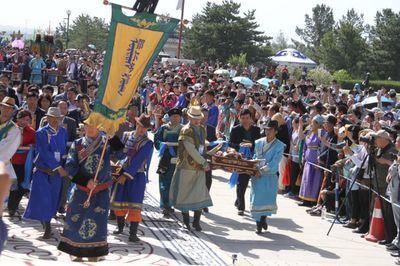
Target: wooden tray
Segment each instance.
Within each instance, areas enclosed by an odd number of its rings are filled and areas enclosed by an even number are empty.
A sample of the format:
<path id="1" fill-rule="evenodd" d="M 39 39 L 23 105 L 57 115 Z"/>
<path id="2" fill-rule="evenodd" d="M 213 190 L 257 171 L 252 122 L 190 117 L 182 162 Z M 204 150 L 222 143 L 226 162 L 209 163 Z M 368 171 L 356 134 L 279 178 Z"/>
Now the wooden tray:
<path id="1" fill-rule="evenodd" d="M 211 158 L 211 165 L 212 169 L 220 169 L 227 172 L 236 172 L 240 174 L 246 174 L 254 176 L 258 172 L 257 165 L 259 162 L 259 160 L 252 160 L 238 159 L 225 157 L 216 155 L 212 155 Z"/>

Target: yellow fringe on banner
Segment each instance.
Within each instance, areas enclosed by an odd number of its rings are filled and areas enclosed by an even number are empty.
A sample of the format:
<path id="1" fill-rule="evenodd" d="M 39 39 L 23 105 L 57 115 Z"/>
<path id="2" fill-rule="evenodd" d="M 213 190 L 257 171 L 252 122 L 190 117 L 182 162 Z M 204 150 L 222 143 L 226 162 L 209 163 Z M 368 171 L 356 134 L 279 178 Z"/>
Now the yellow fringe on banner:
<path id="1" fill-rule="evenodd" d="M 113 135 L 118 131 L 119 127 L 119 125 L 125 121 L 127 117 L 122 117 L 118 119 L 114 120 L 111 120 L 105 117 L 100 113 L 94 112 L 92 112 L 89 116 L 84 122 L 90 125 L 96 125 L 98 129 L 103 131 L 112 136 Z"/>

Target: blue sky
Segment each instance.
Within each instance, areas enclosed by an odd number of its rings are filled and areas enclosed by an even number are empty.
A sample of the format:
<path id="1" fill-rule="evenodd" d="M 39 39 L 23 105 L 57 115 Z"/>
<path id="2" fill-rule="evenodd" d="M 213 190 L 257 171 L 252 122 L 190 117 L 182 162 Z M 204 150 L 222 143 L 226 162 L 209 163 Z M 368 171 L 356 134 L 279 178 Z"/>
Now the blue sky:
<path id="1" fill-rule="evenodd" d="M 311 10 L 314 5 L 323 3 L 333 8 L 335 19 L 338 20 L 348 9 L 353 8 L 359 13 L 363 13 L 366 22 L 372 25 L 377 10 L 385 8 L 391 8 L 398 13 L 400 9 L 400 0 L 327 0 L 323 1 L 311 0 L 296 0 L 278 1 L 256 0 L 235 0 L 242 4 L 242 10 L 256 9 L 256 17 L 261 29 L 268 35 L 274 37 L 281 31 L 290 38 L 298 38 L 295 32 L 296 25 L 302 27 L 304 24 L 304 16 L 306 13 L 311 14 Z M 4 0 L 1 4 L 1 8 L 0 25 L 9 25 L 22 27 L 47 29 L 50 23 L 53 30 L 66 16 L 66 10 L 70 9 L 72 12 L 71 19 L 83 12 L 93 16 L 103 17 L 108 20 L 110 20 L 111 7 L 102 5 L 103 0 L 37 0 L 33 1 L 27 0 Z M 177 0 L 160 0 L 156 12 L 165 14 L 168 13 L 172 16 L 180 18 L 180 11 L 176 10 Z M 207 0 L 186 0 L 185 13 L 185 18 L 190 20 L 194 13 L 198 13 L 204 7 Z M 113 0 L 117 3 L 125 5 L 132 6 L 135 0 Z M 222 0 L 215 0 L 210 2 L 222 3 Z"/>

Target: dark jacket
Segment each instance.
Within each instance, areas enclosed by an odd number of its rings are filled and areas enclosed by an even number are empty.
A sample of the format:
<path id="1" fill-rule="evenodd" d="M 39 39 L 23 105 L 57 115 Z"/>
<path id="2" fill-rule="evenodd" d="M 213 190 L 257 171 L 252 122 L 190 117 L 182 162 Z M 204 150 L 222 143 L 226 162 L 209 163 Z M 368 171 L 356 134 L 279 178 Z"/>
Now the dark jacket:
<path id="1" fill-rule="evenodd" d="M 260 134 L 260 128 L 256 126 L 252 125 L 247 132 L 242 125 L 238 125 L 232 128 L 230 139 L 229 142 L 229 146 L 233 148 L 238 151 L 240 147 L 240 143 L 246 140 L 252 143 L 251 151 L 254 151 L 254 146 L 255 140 L 259 139 L 261 137 Z"/>
<path id="2" fill-rule="evenodd" d="M 324 146 L 323 147 L 320 151 L 320 157 L 319 159 L 323 162 L 323 166 L 329 169 L 337 160 L 337 151 L 333 149 L 329 149 L 328 147 Z M 333 132 L 327 134 L 326 138 L 329 143 L 336 144 L 337 142 L 337 135 Z"/>
<path id="3" fill-rule="evenodd" d="M 67 117 L 69 117 L 75 120 L 76 126 L 79 127 L 79 123 L 83 122 L 82 121 L 82 119 L 81 110 L 79 109 L 74 109 L 76 110 L 71 110 L 73 111 L 68 112 Z"/>
<path id="4" fill-rule="evenodd" d="M 282 142 L 286 145 L 284 152 L 285 154 L 283 155 L 287 158 L 290 150 L 290 141 L 289 132 L 288 128 L 286 124 L 283 124 L 285 125 L 281 125 L 278 129 L 278 132 L 276 138 Z"/>

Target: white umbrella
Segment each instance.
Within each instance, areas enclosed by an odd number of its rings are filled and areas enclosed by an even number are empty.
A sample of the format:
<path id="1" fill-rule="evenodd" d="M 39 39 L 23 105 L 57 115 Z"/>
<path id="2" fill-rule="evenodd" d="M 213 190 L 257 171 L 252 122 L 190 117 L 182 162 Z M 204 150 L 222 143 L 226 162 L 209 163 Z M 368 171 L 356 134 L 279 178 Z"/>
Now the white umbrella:
<path id="1" fill-rule="evenodd" d="M 219 69 L 213 72 L 215 73 L 213 74 L 225 76 L 230 76 L 230 74 L 228 70 L 224 69 Z"/>
<path id="2" fill-rule="evenodd" d="M 299 51 L 291 48 L 286 48 L 288 49 L 281 50 L 276 53 L 275 56 L 270 57 L 271 61 L 279 65 L 289 65 L 299 67 L 303 67 L 314 68 L 317 66 L 316 62 L 315 62 Z"/>
<path id="3" fill-rule="evenodd" d="M 365 108 L 370 108 L 377 107 L 378 105 L 378 100 L 377 96 L 372 96 L 363 100 L 361 103 Z M 381 99 L 382 105 L 385 106 L 392 104 L 393 102 L 392 100 L 387 98 L 387 97 L 382 96 Z"/>

